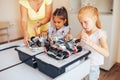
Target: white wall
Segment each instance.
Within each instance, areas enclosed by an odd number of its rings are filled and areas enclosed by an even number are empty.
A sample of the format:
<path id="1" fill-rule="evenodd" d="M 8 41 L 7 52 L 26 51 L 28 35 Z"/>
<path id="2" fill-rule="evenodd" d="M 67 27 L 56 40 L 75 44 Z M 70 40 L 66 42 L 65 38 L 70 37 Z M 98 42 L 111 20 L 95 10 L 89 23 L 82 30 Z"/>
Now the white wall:
<path id="1" fill-rule="evenodd" d="M 109 70 L 116 62 L 116 53 L 113 52 L 113 46 L 112 45 L 113 41 L 112 43 L 113 39 L 113 36 L 111 35 L 115 34 L 112 32 L 116 29 L 112 30 L 113 26 L 113 14 L 101 14 L 100 17 L 102 25 L 102 27 L 107 33 L 107 41 L 110 53 L 109 52 L 109 57 L 107 58 L 105 58 L 104 63 L 104 65 L 100 67 L 106 70 Z"/>
<path id="2" fill-rule="evenodd" d="M 113 7 L 113 0 L 99 0 L 101 1 L 97 0 L 93 0 L 95 1 L 95 5 L 99 10 L 101 13 L 107 13 L 105 12 L 110 13 L 111 13 L 111 9 L 113 9 L 112 5 Z"/>
<path id="3" fill-rule="evenodd" d="M 118 45 L 119 44 L 118 48 L 118 52 L 117 55 L 118 53 L 117 58 L 117 62 L 120 63 L 120 36 L 118 40 L 119 40 L 119 41 Z M 119 29 L 120 31 L 120 28 Z M 120 35 L 120 32 L 119 33 Z"/>
<path id="4" fill-rule="evenodd" d="M 119 31 L 120 27 L 119 29 L 120 24 L 119 20 L 120 22 L 120 8 L 119 10 L 120 5 L 120 1 L 118 0 L 114 0 L 113 11 L 113 23 L 112 21 L 113 24 L 111 29 L 112 31 L 111 37 L 112 35 L 111 42 L 111 46 L 112 50 L 110 51 L 115 55 L 112 55 L 112 57 L 110 61 L 111 63 L 113 60 L 113 59 L 117 61 L 118 58 L 119 60 L 119 55 L 118 57 L 119 53 L 118 54 L 119 47 L 118 49 L 119 45 L 119 41 L 118 40 L 119 38 L 118 33 L 119 35 Z"/>
<path id="5" fill-rule="evenodd" d="M 120 0 L 114 0 L 114 28 L 116 28 L 116 31 L 113 32 L 117 34 L 115 34 L 117 38 L 114 42 L 116 42 L 115 46 L 117 47 L 113 48 L 117 51 L 115 51 L 117 54 L 117 62 L 119 62 L 120 64 L 120 35 L 119 37 L 120 31 Z"/>
<path id="6" fill-rule="evenodd" d="M 118 45 L 119 43 L 118 47 L 117 58 L 117 62 L 120 63 L 120 36 L 118 40 L 119 40 L 119 42 Z M 120 28 L 119 29 L 120 31 Z M 120 35 L 120 32 L 119 33 Z"/>
<path id="7" fill-rule="evenodd" d="M 69 0 L 53 0 L 53 11 L 57 8 L 59 8 L 63 6 L 67 9 L 67 10 L 69 14 L 70 9 L 69 4 Z"/>
<path id="8" fill-rule="evenodd" d="M 11 40 L 14 39 L 21 37 L 22 37 L 21 30 L 21 28 L 19 26 L 19 7 L 18 0 L 0 0 L 0 21 L 9 21 L 11 25 L 12 24 L 13 24 L 15 25 L 9 28 L 10 38 Z M 7 37 L 5 36 L 1 37 L 0 38 L 1 38 L 0 41 L 1 42 L 8 40 L 7 39 Z M 0 31 L 1 34 L 2 32 L 2 31 Z M 6 31 L 3 31 L 3 33 L 4 32 Z"/>
<path id="9" fill-rule="evenodd" d="M 69 0 L 70 2 L 70 12 L 73 13 L 77 13 L 81 6 L 81 1 L 79 0 Z"/>
<path id="10" fill-rule="evenodd" d="M 70 16 L 70 20 L 69 20 L 71 28 L 71 32 L 73 36 L 77 35 L 81 30 L 82 28 L 80 23 L 78 19 L 78 15 L 77 17 L 78 13 L 71 13 Z"/>

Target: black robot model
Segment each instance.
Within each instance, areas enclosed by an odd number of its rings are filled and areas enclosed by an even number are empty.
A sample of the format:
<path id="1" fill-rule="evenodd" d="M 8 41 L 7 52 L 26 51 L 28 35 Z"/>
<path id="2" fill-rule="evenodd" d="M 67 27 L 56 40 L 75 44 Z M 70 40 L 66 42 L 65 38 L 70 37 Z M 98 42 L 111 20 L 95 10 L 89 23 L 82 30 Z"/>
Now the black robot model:
<path id="1" fill-rule="evenodd" d="M 80 52 L 82 50 L 81 46 L 78 45 L 78 44 L 80 41 L 80 39 L 76 40 L 73 39 L 69 41 L 61 40 L 59 40 L 54 44 L 49 47 L 49 50 L 48 55 L 54 58 L 59 59 L 64 59 L 72 55 L 73 54 Z"/>
<path id="2" fill-rule="evenodd" d="M 33 37 L 35 36 L 31 37 L 29 41 L 28 41 L 30 49 L 31 48 L 42 47 L 46 47 L 48 50 L 49 45 L 50 47 L 50 42 L 47 37 Z"/>
<path id="3" fill-rule="evenodd" d="M 76 39 L 72 39 L 68 41 L 63 40 L 65 39 L 60 39 L 56 37 L 57 38 L 49 38 L 49 39 L 45 37 L 31 37 L 31 39 L 27 42 L 29 42 L 29 46 L 32 48 L 40 47 L 44 46 L 46 48 L 47 52 L 47 53 L 49 56 L 59 60 L 62 59 L 64 59 L 72 55 L 72 54 L 80 52 L 82 50 L 81 46 L 78 45 L 78 44 L 80 41 L 80 39 L 74 40 Z"/>

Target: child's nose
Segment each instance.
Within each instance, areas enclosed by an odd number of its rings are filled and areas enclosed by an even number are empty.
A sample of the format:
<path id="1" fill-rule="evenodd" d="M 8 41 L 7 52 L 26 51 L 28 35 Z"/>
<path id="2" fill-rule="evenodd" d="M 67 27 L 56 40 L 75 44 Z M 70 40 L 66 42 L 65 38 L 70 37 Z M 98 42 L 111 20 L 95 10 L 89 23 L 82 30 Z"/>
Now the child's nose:
<path id="1" fill-rule="evenodd" d="M 58 26 L 58 23 L 55 23 L 55 26 Z"/>

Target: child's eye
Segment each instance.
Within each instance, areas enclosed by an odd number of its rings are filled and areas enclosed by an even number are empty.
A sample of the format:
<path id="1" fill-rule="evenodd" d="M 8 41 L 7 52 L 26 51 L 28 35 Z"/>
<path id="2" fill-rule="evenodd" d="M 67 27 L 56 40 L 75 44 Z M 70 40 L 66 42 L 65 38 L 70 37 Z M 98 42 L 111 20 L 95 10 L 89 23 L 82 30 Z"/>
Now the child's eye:
<path id="1" fill-rule="evenodd" d="M 59 23 L 61 22 L 56 22 Z"/>
<path id="2" fill-rule="evenodd" d="M 54 20 L 53 23 L 56 23 Z"/>
<path id="3" fill-rule="evenodd" d="M 87 24 L 87 21 L 84 21 L 85 24 Z"/>
<path id="4" fill-rule="evenodd" d="M 61 22 L 58 22 L 54 21 L 55 25 L 57 22 L 59 24 Z"/>

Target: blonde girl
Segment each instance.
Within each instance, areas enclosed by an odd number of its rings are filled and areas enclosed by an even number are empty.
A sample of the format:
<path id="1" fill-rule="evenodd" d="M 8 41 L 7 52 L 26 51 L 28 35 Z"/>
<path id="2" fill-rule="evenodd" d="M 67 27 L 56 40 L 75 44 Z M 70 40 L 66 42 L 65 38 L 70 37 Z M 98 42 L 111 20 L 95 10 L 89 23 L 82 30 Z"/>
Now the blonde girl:
<path id="1" fill-rule="evenodd" d="M 80 22 L 83 29 L 82 29 L 78 35 L 76 35 L 76 38 L 80 38 L 81 40 L 81 45 L 82 47 L 90 50 L 91 51 L 91 55 L 90 53 L 89 58 L 91 62 L 91 67 L 90 71 L 89 78 L 88 80 L 97 80 L 99 79 L 100 69 L 99 71 L 99 66 L 104 64 L 104 57 L 108 57 L 109 56 L 109 52 L 106 40 L 106 35 L 104 30 L 102 29 L 99 17 L 99 13 L 97 8 L 92 6 L 84 6 L 86 7 L 82 7 L 79 11 L 78 16 L 79 22 Z"/>

